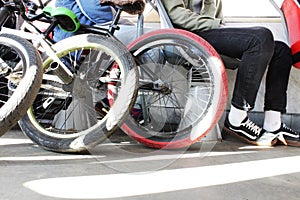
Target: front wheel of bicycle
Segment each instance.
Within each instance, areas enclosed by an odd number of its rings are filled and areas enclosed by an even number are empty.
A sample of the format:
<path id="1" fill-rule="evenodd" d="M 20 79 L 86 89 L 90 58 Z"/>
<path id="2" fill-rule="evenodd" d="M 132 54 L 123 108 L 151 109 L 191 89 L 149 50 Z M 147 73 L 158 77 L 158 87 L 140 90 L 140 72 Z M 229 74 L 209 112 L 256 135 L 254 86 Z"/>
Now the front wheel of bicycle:
<path id="1" fill-rule="evenodd" d="M 12 127 L 16 124 L 19 119 L 25 115 L 27 110 L 33 102 L 38 92 L 42 79 L 43 71 L 42 64 L 42 60 L 36 49 L 31 43 L 24 39 L 15 35 L 7 34 L 1 34 L 0 37 L 0 137 L 4 134 Z"/>
<path id="2" fill-rule="evenodd" d="M 73 74 L 73 80 L 69 83 L 65 83 L 57 74 L 60 70 L 58 62 L 49 57 L 44 60 L 44 67 L 46 71 L 39 93 L 33 104 L 25 116 L 19 123 L 23 131 L 29 138 L 40 146 L 48 150 L 59 152 L 76 152 L 85 151 L 109 137 L 122 122 L 131 109 L 137 93 L 138 79 L 138 75 L 133 57 L 124 45 L 117 41 L 108 37 L 91 34 L 83 34 L 74 36 L 63 40 L 52 46 L 59 58 Z M 113 95 L 117 102 L 113 106 L 109 106 L 109 95 Z M 108 94 L 108 88 L 115 92 L 112 94 Z"/>
<path id="3" fill-rule="evenodd" d="M 190 32 L 174 29 L 164 29 L 151 32 L 144 35 L 131 43 L 128 47 L 135 59 L 139 70 L 139 84 L 138 97 L 130 116 L 121 127 L 124 132 L 137 141 L 149 147 L 170 149 L 186 147 L 198 141 L 208 133 L 217 122 L 223 112 L 227 99 L 227 78 L 225 69 L 220 57 L 216 51 L 202 38 Z"/>

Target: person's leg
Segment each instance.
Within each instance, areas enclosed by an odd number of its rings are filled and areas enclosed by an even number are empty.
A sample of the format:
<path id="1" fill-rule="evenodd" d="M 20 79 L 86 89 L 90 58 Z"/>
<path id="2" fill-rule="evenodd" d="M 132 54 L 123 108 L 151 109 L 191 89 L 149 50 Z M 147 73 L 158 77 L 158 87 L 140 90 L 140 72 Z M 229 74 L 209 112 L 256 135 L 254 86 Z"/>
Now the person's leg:
<path id="1" fill-rule="evenodd" d="M 101 5 L 100 1 L 98 0 L 76 0 L 77 6 L 78 6 L 80 10 L 80 14 L 82 13 L 88 20 L 88 21 L 93 23 L 96 24 L 101 24 L 109 22 L 111 22 L 113 19 L 115 11 L 112 6 L 106 5 Z M 76 15 L 78 14 L 76 13 L 75 13 Z"/>
<path id="2" fill-rule="evenodd" d="M 300 140 L 299 133 L 286 126 L 281 120 L 281 113 L 286 113 L 287 99 L 287 93 L 289 77 L 292 64 L 292 57 L 290 48 L 286 44 L 282 42 L 275 42 L 275 46 L 274 53 L 270 62 L 267 73 L 266 80 L 265 106 L 264 108 L 265 112 L 265 117 L 263 127 L 265 130 L 273 133 L 278 135 L 279 138 L 284 144 L 294 146 L 300 146 Z"/>
<path id="3" fill-rule="evenodd" d="M 241 61 L 237 74 L 232 100 L 232 105 L 239 109 L 247 111 L 253 109 L 258 90 L 263 76 L 273 54 L 274 44 L 273 36 L 270 30 L 262 27 L 251 27 L 249 28 L 222 28 L 199 32 L 195 33 L 202 37 L 212 45 L 218 53 L 231 57 L 240 59 Z"/>
<path id="4" fill-rule="evenodd" d="M 239 58 L 241 62 L 239 66 L 233 93 L 231 109 L 228 116 L 225 121 L 224 127 L 225 131 L 240 138 L 249 143 L 257 145 L 265 145 L 269 146 L 274 144 L 276 141 L 276 137 L 272 134 L 267 133 L 260 127 L 250 120 L 247 115 L 247 112 L 253 109 L 258 90 L 263 76 L 273 54 L 274 48 L 274 42 L 272 32 L 268 29 L 261 27 L 254 27 L 250 28 L 224 28 L 211 30 L 197 33 L 211 44 L 216 50 L 220 54 L 235 58 Z"/>
<path id="5" fill-rule="evenodd" d="M 276 40 L 275 45 L 274 53 L 269 65 L 266 77 L 266 82 L 265 103 L 264 110 L 271 110 L 278 111 L 282 113 L 286 113 L 287 99 L 287 92 L 288 84 L 292 62 L 292 57 L 290 48 L 286 44 L 282 42 L 277 42 Z"/>
<path id="6" fill-rule="evenodd" d="M 279 129 L 281 125 L 281 112 L 273 110 L 266 110 L 264 114 L 264 120 L 263 127 L 265 130 L 270 132 L 275 131 Z"/>
<path id="7" fill-rule="evenodd" d="M 265 112 L 264 128 L 269 131 L 274 131 L 279 129 L 281 125 L 281 113 L 286 113 L 287 97 L 287 90 L 290 72 L 292 64 L 292 57 L 290 48 L 284 43 L 276 41 L 275 44 L 274 53 L 272 57 L 267 71 L 266 80 L 265 104 L 264 108 Z"/>

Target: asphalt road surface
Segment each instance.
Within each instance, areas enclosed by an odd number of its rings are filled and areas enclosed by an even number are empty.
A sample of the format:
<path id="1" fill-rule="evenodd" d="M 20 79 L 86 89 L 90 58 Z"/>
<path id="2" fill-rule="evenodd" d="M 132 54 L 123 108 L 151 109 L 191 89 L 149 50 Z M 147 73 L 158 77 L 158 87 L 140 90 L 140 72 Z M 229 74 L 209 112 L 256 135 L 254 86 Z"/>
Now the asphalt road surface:
<path id="1" fill-rule="evenodd" d="M 160 150 L 148 148 L 131 140 L 121 132 L 114 135 L 110 140 L 93 148 L 87 154 L 64 154 L 47 151 L 34 144 L 22 134 L 21 130 L 13 129 L 0 138 L 0 171 L 1 175 L 0 200 L 7 200 L 93 199 L 108 199 L 141 200 L 151 199 L 172 200 L 194 199 L 217 200 L 256 200 L 279 199 L 300 200 L 300 148 L 281 146 L 269 148 L 260 148 L 248 145 L 230 138 L 224 141 L 203 141 L 192 145 L 189 149 L 173 150 Z"/>

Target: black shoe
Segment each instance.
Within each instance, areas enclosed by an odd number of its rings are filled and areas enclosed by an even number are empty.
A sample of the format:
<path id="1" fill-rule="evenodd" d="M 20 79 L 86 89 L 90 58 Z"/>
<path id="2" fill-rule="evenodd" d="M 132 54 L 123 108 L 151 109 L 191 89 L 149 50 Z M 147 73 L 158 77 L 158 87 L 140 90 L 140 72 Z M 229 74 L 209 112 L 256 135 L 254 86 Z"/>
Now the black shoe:
<path id="1" fill-rule="evenodd" d="M 247 117 L 242 121 L 242 122 L 240 126 L 237 127 L 230 124 L 230 123 L 227 117 L 224 125 L 224 130 L 229 134 L 239 138 L 244 141 L 250 144 L 252 144 L 260 146 L 273 146 L 277 141 L 277 135 L 270 133 L 267 132 L 263 129 L 257 125 Z"/>
<path id="2" fill-rule="evenodd" d="M 283 123 L 282 123 L 280 128 L 276 131 L 270 133 L 277 135 L 279 141 L 284 144 L 289 146 L 293 146 L 300 147 L 300 136 L 299 132 L 297 132 L 288 127 Z"/>

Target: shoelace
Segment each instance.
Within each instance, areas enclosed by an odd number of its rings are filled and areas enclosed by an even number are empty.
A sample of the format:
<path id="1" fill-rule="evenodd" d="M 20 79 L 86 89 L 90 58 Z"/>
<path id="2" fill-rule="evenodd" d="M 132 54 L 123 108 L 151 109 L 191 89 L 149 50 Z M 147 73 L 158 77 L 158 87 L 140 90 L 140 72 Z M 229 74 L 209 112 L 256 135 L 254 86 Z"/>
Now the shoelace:
<path id="1" fill-rule="evenodd" d="M 249 130 L 253 132 L 257 135 L 259 135 L 261 133 L 262 129 L 262 128 L 257 125 L 252 121 L 249 119 L 244 123 L 240 125 L 242 125 L 249 129 Z"/>
<path id="2" fill-rule="evenodd" d="M 283 123 L 283 127 L 282 125 L 283 129 L 284 130 L 288 130 L 288 131 L 293 133 L 294 134 L 299 136 L 299 134 L 295 131 L 288 127 Z"/>

